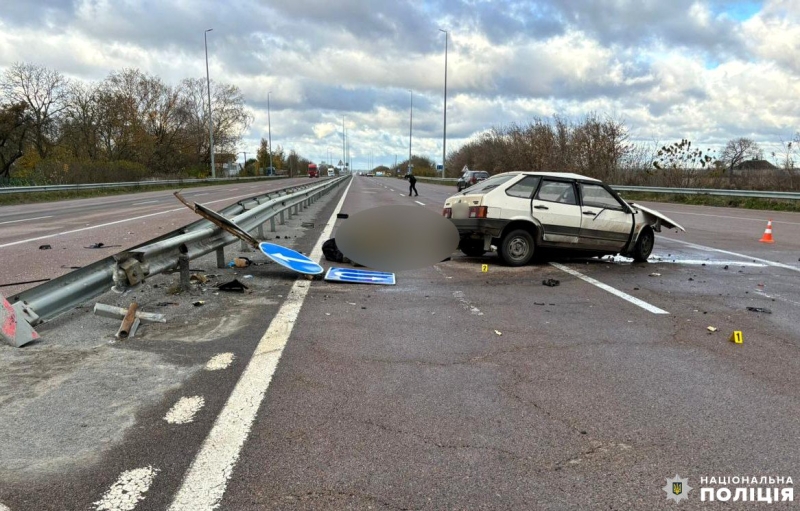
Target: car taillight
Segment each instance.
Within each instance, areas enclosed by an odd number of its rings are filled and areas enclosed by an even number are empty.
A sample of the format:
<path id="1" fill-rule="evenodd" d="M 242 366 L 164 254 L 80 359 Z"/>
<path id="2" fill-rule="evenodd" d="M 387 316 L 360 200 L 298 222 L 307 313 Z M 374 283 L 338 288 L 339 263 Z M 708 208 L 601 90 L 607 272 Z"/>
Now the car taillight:
<path id="1" fill-rule="evenodd" d="M 450 208 L 444 208 L 442 213 L 445 218 L 452 218 L 452 209 Z"/>
<path id="2" fill-rule="evenodd" d="M 473 177 L 468 181 L 472 184 L 476 184 L 477 182 L 477 178 Z"/>
<path id="3" fill-rule="evenodd" d="M 488 208 L 485 206 L 473 206 L 469 208 L 469 218 L 487 218 L 487 212 Z"/>

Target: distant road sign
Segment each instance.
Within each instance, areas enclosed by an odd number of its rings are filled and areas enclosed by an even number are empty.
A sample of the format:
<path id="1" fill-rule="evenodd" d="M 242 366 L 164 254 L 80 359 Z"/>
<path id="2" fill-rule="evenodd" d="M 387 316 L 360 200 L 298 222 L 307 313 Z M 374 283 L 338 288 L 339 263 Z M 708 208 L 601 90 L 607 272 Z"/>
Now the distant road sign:
<path id="1" fill-rule="evenodd" d="M 259 248 L 265 255 L 277 263 L 296 272 L 314 275 L 323 273 L 324 269 L 318 264 L 306 256 L 288 248 L 274 244 L 265 242 L 260 242 Z"/>
<path id="2" fill-rule="evenodd" d="M 443 165 L 441 164 L 437 164 L 436 166 L 436 170 L 441 170 L 443 169 Z"/>
<path id="3" fill-rule="evenodd" d="M 381 272 L 348 268 L 340 268 L 330 267 L 325 276 L 325 280 L 353 283 L 388 285 L 395 285 L 395 273 Z"/>

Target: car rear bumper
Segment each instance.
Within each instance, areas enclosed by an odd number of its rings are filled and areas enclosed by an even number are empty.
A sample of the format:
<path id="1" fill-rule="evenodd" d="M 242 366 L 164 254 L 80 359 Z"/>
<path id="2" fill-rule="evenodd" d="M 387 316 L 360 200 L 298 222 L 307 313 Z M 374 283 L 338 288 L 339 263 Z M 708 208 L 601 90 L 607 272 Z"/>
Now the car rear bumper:
<path id="1" fill-rule="evenodd" d="M 460 236 L 475 235 L 490 235 L 498 238 L 508 223 L 508 220 L 498 219 L 450 219 L 458 230 Z"/>

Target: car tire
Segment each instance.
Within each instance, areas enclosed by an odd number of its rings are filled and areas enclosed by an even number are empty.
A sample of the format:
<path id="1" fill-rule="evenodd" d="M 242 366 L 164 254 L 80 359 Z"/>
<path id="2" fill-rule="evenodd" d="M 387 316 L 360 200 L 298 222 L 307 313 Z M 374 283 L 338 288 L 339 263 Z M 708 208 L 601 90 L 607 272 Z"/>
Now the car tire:
<path id="1" fill-rule="evenodd" d="M 654 231 L 649 227 L 645 227 L 640 234 L 634 247 L 630 255 L 637 262 L 646 262 L 652 252 L 654 245 Z"/>
<path id="2" fill-rule="evenodd" d="M 483 256 L 486 252 L 483 247 L 483 240 L 462 240 L 459 245 L 459 250 L 467 256 L 470 257 L 478 257 Z"/>
<path id="3" fill-rule="evenodd" d="M 505 234 L 502 239 L 498 250 L 500 257 L 507 266 L 521 266 L 527 264 L 533 257 L 535 250 L 535 245 L 533 237 L 529 232 L 523 229 L 515 229 Z"/>

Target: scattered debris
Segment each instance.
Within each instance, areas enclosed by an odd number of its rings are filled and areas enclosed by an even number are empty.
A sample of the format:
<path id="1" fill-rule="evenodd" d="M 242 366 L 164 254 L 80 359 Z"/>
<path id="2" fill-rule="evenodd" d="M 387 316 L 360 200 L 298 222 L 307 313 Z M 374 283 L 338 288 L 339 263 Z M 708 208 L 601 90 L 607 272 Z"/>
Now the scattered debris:
<path id="1" fill-rule="evenodd" d="M 688 277 L 688 281 L 694 281 L 694 279 L 690 277 L 689 279 Z"/>
<path id="2" fill-rule="evenodd" d="M 542 281 L 542 285 L 550 287 L 555 287 L 560 285 L 560 281 L 555 279 L 546 279 Z"/>
<path id="3" fill-rule="evenodd" d="M 220 284 L 216 287 L 221 291 L 236 292 L 244 293 L 246 289 L 250 289 L 246 285 L 242 283 L 237 279 L 232 279 L 234 280 L 224 283 Z"/>
<path id="4" fill-rule="evenodd" d="M 708 326 L 707 329 L 710 332 L 717 332 L 718 330 L 719 329 L 713 326 Z"/>
<path id="5" fill-rule="evenodd" d="M 338 219 L 345 219 L 349 218 L 349 215 L 345 213 L 338 213 L 337 216 Z"/>
<path id="6" fill-rule="evenodd" d="M 118 331 L 115 336 L 117 339 L 126 339 L 134 336 L 140 322 L 140 319 L 136 317 L 136 312 L 138 308 L 138 304 L 136 302 L 132 302 L 126 312 Z"/>
<path id="7" fill-rule="evenodd" d="M 534 302 L 534 305 L 540 306 L 544 306 L 546 304 L 544 303 Z"/>
<path id="8" fill-rule="evenodd" d="M 252 279 L 253 277 L 253 275 L 244 275 L 243 278 L 246 279 Z"/>
<path id="9" fill-rule="evenodd" d="M 124 318 L 128 311 L 129 310 L 124 308 L 98 303 L 96 303 L 93 310 L 96 315 L 115 319 Z M 162 314 L 145 312 L 137 309 L 135 312 L 135 317 L 143 321 L 152 322 L 166 323 L 166 317 Z M 156 304 L 156 306 L 169 305 L 178 305 L 178 303 L 172 302 L 161 302 Z"/>
<path id="10" fill-rule="evenodd" d="M 79 266 L 72 266 L 62 265 L 61 268 L 64 269 L 80 269 L 83 267 Z"/>
<path id="11" fill-rule="evenodd" d="M 197 307 L 202 306 L 205 304 L 205 301 L 199 300 L 201 301 L 197 301 L 193 302 L 193 306 Z"/>
<path id="12" fill-rule="evenodd" d="M 301 225 L 301 227 L 308 228 L 314 228 L 315 225 L 314 222 L 302 222 Z"/>
<path id="13" fill-rule="evenodd" d="M 244 268 L 249 266 L 253 263 L 249 258 L 245 257 L 235 257 L 234 260 L 228 263 L 228 267 Z"/>
<path id="14" fill-rule="evenodd" d="M 208 282 L 208 278 L 204 275 L 200 274 L 193 274 L 189 277 L 191 281 L 196 281 L 202 284 L 204 284 Z"/>
<path id="15" fill-rule="evenodd" d="M 99 242 L 83 248 L 90 249 L 97 249 L 106 248 L 121 247 L 121 245 L 105 245 L 103 242 Z"/>
<path id="16" fill-rule="evenodd" d="M 748 306 L 747 309 L 748 311 L 760 313 L 770 314 L 773 312 L 769 309 L 760 307 L 752 307 Z"/>
<path id="17" fill-rule="evenodd" d="M 45 244 L 39 246 L 39 250 L 48 250 L 52 249 L 51 245 L 47 244 Z"/>
<path id="18" fill-rule="evenodd" d="M 650 273 L 649 276 L 652 277 L 660 277 L 661 275 L 660 273 L 654 272 L 655 273 Z"/>
<path id="19" fill-rule="evenodd" d="M 640 288 L 638 287 L 634 287 L 633 290 L 636 291 L 640 290 Z"/>
<path id="20" fill-rule="evenodd" d="M 729 269 L 729 265 L 725 265 L 723 268 L 724 270 L 728 270 Z"/>
<path id="21" fill-rule="evenodd" d="M 495 334 L 499 336 L 502 336 L 502 332 L 501 332 L 498 330 L 494 330 Z"/>
<path id="22" fill-rule="evenodd" d="M 46 278 L 44 279 L 40 279 L 27 281 L 15 282 L 10 283 L 0 284 L 0 287 L 8 287 L 12 286 L 29 284 L 36 283 L 45 282 L 51 280 L 50 278 Z"/>
<path id="23" fill-rule="evenodd" d="M 158 302 L 154 305 L 157 307 L 161 307 L 173 305 L 179 305 L 179 303 L 177 302 Z"/>

